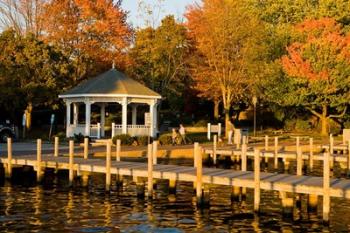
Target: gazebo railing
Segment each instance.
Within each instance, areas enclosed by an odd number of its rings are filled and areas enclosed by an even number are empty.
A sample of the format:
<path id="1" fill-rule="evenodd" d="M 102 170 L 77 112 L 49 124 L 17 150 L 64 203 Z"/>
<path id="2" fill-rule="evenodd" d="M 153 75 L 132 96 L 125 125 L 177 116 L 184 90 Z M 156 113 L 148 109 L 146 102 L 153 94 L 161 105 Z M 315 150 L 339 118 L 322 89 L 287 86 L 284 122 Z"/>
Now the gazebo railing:
<path id="1" fill-rule="evenodd" d="M 101 127 L 100 123 L 95 124 L 91 125 L 90 130 L 90 136 L 91 138 L 95 138 L 100 139 L 101 137 Z"/>
<path id="2" fill-rule="evenodd" d="M 127 134 L 129 134 L 131 136 L 146 136 L 150 135 L 150 126 L 146 125 L 127 125 Z M 119 135 L 123 133 L 122 130 L 122 125 L 112 123 L 112 138 L 117 135 Z"/>

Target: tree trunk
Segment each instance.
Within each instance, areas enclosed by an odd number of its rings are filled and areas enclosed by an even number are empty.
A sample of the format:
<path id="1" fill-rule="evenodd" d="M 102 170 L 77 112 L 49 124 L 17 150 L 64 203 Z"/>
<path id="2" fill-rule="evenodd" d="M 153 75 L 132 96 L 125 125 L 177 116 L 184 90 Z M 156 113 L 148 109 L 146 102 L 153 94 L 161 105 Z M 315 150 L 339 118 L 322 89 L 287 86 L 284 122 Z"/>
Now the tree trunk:
<path id="1" fill-rule="evenodd" d="M 328 131 L 328 123 L 327 110 L 327 106 L 323 106 L 322 109 L 322 116 L 320 117 L 321 123 L 321 135 L 323 136 L 327 136 L 329 132 Z"/>
<path id="2" fill-rule="evenodd" d="M 217 100 L 214 100 L 214 119 L 217 121 L 219 118 L 219 103 L 221 103 Z"/>
<path id="3" fill-rule="evenodd" d="M 33 110 L 32 104 L 33 103 L 29 102 L 25 111 L 26 119 L 26 130 L 30 131 L 29 130 L 31 129 L 32 117 L 32 108 Z"/>
<path id="4" fill-rule="evenodd" d="M 232 130 L 232 125 L 230 120 L 229 107 L 227 110 L 225 107 L 225 136 L 227 139 L 229 131 Z"/>

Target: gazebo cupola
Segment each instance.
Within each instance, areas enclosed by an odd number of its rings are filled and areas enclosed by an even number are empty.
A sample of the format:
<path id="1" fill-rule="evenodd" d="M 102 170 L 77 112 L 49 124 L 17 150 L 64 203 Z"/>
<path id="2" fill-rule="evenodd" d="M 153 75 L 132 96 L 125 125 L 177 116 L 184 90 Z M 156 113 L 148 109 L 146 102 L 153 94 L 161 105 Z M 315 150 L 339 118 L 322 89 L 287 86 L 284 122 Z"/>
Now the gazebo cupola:
<path id="1" fill-rule="evenodd" d="M 162 96 L 136 81 L 128 77 L 124 74 L 113 68 L 108 71 L 96 77 L 83 82 L 72 89 L 60 95 L 59 98 L 62 98 L 66 104 L 66 136 L 70 137 L 80 133 L 86 136 L 98 138 L 105 137 L 105 126 L 106 105 L 118 103 L 122 106 L 122 111 L 121 124 L 112 123 L 112 136 L 119 134 L 129 134 L 132 136 L 149 136 L 154 137 L 158 131 L 157 126 L 157 105 Z M 145 118 L 143 124 L 137 124 L 137 107 L 145 104 L 149 106 L 149 111 L 144 114 Z M 97 105 L 100 109 L 100 122 L 93 125 L 91 123 L 91 105 Z M 79 105 L 85 104 L 85 120 L 84 124 L 79 124 Z M 128 125 L 128 106 L 132 108 L 132 122 Z M 73 120 L 71 116 L 71 108 L 73 105 Z"/>

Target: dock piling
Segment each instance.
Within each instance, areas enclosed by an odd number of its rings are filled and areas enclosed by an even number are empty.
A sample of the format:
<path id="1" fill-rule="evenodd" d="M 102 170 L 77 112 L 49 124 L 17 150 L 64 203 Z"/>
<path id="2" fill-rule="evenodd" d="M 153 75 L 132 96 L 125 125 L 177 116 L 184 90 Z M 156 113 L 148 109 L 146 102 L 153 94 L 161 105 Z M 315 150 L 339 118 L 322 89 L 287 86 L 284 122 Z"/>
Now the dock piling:
<path id="1" fill-rule="evenodd" d="M 7 178 L 11 178 L 12 174 L 12 138 L 8 137 L 7 140 L 7 164 L 5 173 L 5 177 Z"/>
<path id="2" fill-rule="evenodd" d="M 264 155 L 269 149 L 269 136 L 267 135 L 265 135 L 265 148 Z M 267 165 L 268 163 L 269 158 L 266 156 L 264 156 L 264 161 Z"/>
<path id="3" fill-rule="evenodd" d="M 157 160 L 158 146 L 158 141 L 153 141 L 153 147 L 152 151 L 153 155 L 152 158 L 153 156 L 153 165 L 156 165 L 157 164 Z"/>
<path id="4" fill-rule="evenodd" d="M 297 150 L 297 175 L 300 176 L 302 175 L 303 159 L 302 158 L 302 151 L 300 147 L 298 147 Z"/>
<path id="5" fill-rule="evenodd" d="M 309 141 L 309 161 L 310 171 L 314 170 L 313 169 L 314 158 L 313 157 L 313 138 L 310 138 Z"/>
<path id="6" fill-rule="evenodd" d="M 199 145 L 200 144 L 196 142 L 194 145 L 195 149 L 194 150 L 194 156 L 195 154 L 197 164 L 196 165 L 196 191 L 197 203 L 198 205 L 202 205 L 203 203 L 203 199 L 202 180 L 202 155 L 200 151 Z"/>
<path id="7" fill-rule="evenodd" d="M 308 197 L 308 211 L 313 211 L 317 209 L 318 201 L 318 196 L 314 194 L 309 194 Z"/>
<path id="8" fill-rule="evenodd" d="M 148 197 L 151 198 L 152 198 L 153 190 L 153 165 L 154 161 L 153 159 L 152 144 L 148 144 L 148 149 L 147 153 L 148 159 L 148 181 L 147 185 Z M 154 143 L 153 146 L 154 148 Z"/>
<path id="9" fill-rule="evenodd" d="M 71 140 L 69 142 L 69 186 L 71 187 L 73 185 L 74 173 L 74 142 L 75 141 Z"/>
<path id="10" fill-rule="evenodd" d="M 120 157 L 122 156 L 120 156 L 121 152 L 121 141 L 122 140 L 118 139 L 116 141 L 116 160 L 117 162 L 121 161 Z"/>
<path id="11" fill-rule="evenodd" d="M 241 170 L 243 171 L 247 171 L 247 144 L 243 144 L 242 147 L 241 163 Z"/>
<path id="12" fill-rule="evenodd" d="M 59 137 L 56 136 L 54 139 L 54 156 L 57 157 L 59 156 Z"/>
<path id="13" fill-rule="evenodd" d="M 42 141 L 41 139 L 37 139 L 37 168 L 35 169 L 37 169 L 36 173 L 37 171 L 37 182 L 41 182 L 42 178 L 42 173 L 41 169 L 42 170 L 41 166 L 42 158 Z"/>
<path id="14" fill-rule="evenodd" d="M 217 156 L 216 152 L 217 148 L 217 135 L 214 135 L 213 140 L 213 162 L 215 166 L 217 162 Z"/>
<path id="15" fill-rule="evenodd" d="M 255 212 L 259 212 L 260 200 L 260 153 L 259 149 L 255 148 L 254 151 L 254 210 Z"/>
<path id="16" fill-rule="evenodd" d="M 325 152 L 324 154 L 323 177 L 323 221 L 326 225 L 327 224 L 329 223 L 330 205 L 330 154 L 329 152 Z"/>
<path id="17" fill-rule="evenodd" d="M 348 173 L 350 176 L 350 139 L 348 142 L 348 152 L 347 165 Z"/>
<path id="18" fill-rule="evenodd" d="M 278 138 L 276 135 L 275 139 L 274 148 L 274 169 L 278 169 Z"/>
<path id="19" fill-rule="evenodd" d="M 111 181 L 111 140 L 108 140 L 106 144 L 106 187 L 106 191 L 110 191 Z"/>
<path id="20" fill-rule="evenodd" d="M 89 151 L 89 139 L 90 138 L 86 137 L 84 139 L 84 159 L 88 159 Z"/>

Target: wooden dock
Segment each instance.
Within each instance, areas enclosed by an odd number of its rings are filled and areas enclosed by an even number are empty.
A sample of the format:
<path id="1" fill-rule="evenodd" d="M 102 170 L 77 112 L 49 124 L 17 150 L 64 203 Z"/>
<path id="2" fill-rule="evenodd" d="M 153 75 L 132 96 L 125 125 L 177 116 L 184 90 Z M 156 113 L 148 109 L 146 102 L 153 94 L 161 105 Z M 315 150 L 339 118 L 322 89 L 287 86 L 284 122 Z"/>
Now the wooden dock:
<path id="1" fill-rule="evenodd" d="M 129 176 L 133 177 L 138 183 L 144 186 L 147 180 L 147 195 L 152 198 L 153 185 L 154 179 L 162 179 L 169 180 L 169 184 L 176 185 L 177 181 L 193 182 L 196 189 L 198 204 L 203 203 L 205 190 L 204 189 L 204 184 L 224 185 L 228 186 L 254 189 L 254 210 L 258 212 L 260 201 L 260 189 L 265 190 L 278 191 L 283 194 L 284 193 L 307 194 L 314 197 L 323 196 L 323 220 L 328 223 L 330 208 L 330 197 L 336 197 L 350 199 L 350 180 L 346 179 L 330 178 L 330 168 L 329 164 L 331 160 L 329 153 L 323 154 L 324 170 L 323 177 L 305 176 L 301 175 L 301 169 L 298 169 L 297 175 L 260 172 L 260 160 L 261 156 L 271 155 L 267 153 L 262 153 L 257 149 L 250 151 L 247 150 L 247 145 L 243 144 L 241 152 L 242 160 L 242 170 L 238 171 L 237 170 L 213 168 L 202 167 L 202 155 L 205 150 L 195 143 L 194 150 L 194 166 L 163 165 L 157 163 L 156 153 L 157 147 L 157 142 L 148 146 L 148 163 L 120 161 L 120 145 L 115 152 L 111 152 L 111 142 L 107 143 L 106 148 L 106 159 L 79 158 L 74 157 L 74 144 L 71 140 L 70 145 L 69 157 L 65 157 L 59 156 L 55 151 L 54 155 L 41 155 L 41 140 L 37 140 L 37 154 L 25 156 L 13 156 L 11 153 L 11 141 L 8 142 L 9 152 L 7 156 L 0 157 L 0 161 L 5 167 L 7 176 L 11 175 L 13 166 L 31 166 L 36 170 L 38 182 L 42 177 L 44 169 L 48 168 L 69 170 L 69 180 L 71 185 L 76 174 L 102 173 L 106 175 L 106 190 L 109 191 L 111 184 L 111 176 L 116 174 L 116 177 Z M 247 156 L 252 156 L 254 159 L 254 171 L 247 171 Z M 297 156 L 298 161 L 301 161 L 301 156 Z M 116 157 L 112 160 L 112 153 Z M 218 154 L 221 151 L 216 148 Z M 145 190 L 141 189 L 144 194 Z"/>

